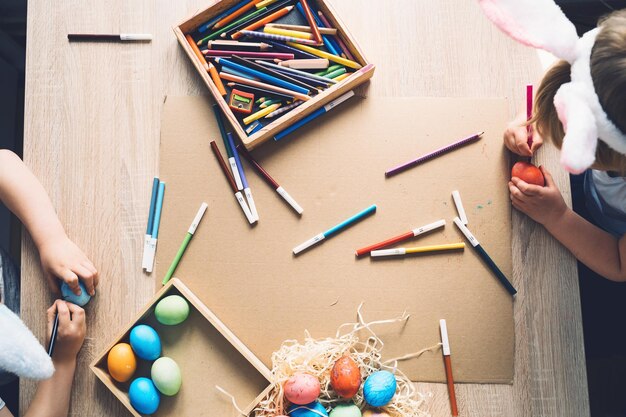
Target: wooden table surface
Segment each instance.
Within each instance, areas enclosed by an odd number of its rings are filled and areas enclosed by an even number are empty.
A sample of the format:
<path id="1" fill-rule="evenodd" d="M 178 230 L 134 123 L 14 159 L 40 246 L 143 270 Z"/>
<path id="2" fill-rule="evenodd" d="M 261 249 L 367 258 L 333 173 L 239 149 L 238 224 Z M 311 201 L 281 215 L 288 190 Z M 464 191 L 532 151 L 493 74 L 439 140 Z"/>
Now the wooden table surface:
<path id="1" fill-rule="evenodd" d="M 90 361 L 154 294 L 154 278 L 141 272 L 141 254 L 153 175 L 158 173 L 159 128 L 163 100 L 166 95 L 196 95 L 208 92 L 176 41 L 171 27 L 208 5 L 211 0 L 107 0 L 30 0 L 28 14 L 24 159 L 45 186 L 70 237 L 90 256 L 102 275 L 97 296 L 88 307 L 88 334 L 79 358 L 71 405 L 71 416 L 124 416 L 129 414 L 87 368 Z M 510 97 L 511 115 L 522 105 L 526 84 L 541 77 L 536 52 L 513 43 L 486 21 L 474 0 L 405 0 L 385 1 L 363 0 L 332 0 L 332 4 L 378 70 L 366 92 L 372 96 Z M 575 260 L 544 229 L 519 213 L 513 212 L 513 283 L 518 289 L 514 312 L 516 333 L 515 376 L 513 385 L 457 385 L 461 416 L 589 416 L 579 294 Z M 30 238 L 25 234 L 22 247 L 22 318 L 42 341 L 45 337 L 45 310 L 53 301 L 42 275 L 38 255 Z M 69 33 L 153 33 L 154 39 L 150 44 L 68 43 L 65 35 Z M 420 391 L 432 394 L 427 402 L 432 416 L 450 415 L 446 385 L 418 383 Z M 551 169 L 561 190 L 568 188 L 567 175 L 559 168 L 557 150 L 545 145 L 535 161 Z M 24 411 L 33 395 L 36 384 L 22 380 L 20 404 Z"/>

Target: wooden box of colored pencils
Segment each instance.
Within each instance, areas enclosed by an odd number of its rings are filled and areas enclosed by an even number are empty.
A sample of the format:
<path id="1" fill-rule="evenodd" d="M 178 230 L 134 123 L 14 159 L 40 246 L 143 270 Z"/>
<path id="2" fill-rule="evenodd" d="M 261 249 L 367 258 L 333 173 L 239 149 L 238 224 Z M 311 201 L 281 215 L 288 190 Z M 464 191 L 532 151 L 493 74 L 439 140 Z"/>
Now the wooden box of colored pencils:
<path id="1" fill-rule="evenodd" d="M 274 137 L 308 116 L 312 117 L 325 106 L 332 107 L 331 103 L 373 77 L 375 67 L 366 60 L 362 50 L 326 0 L 222 0 L 173 27 L 175 34 L 184 50 L 244 145 L 251 149 Z M 229 107 L 230 91 L 234 88 L 255 94 L 255 105 L 250 115 L 235 114 Z"/>
<path id="2" fill-rule="evenodd" d="M 242 411 L 250 413 L 272 388 L 270 384 L 271 372 L 178 278 L 172 278 L 154 297 L 129 324 L 91 363 L 90 368 L 104 384 L 135 417 L 147 415 L 134 408 L 129 395 L 130 385 L 138 378 L 152 379 L 151 368 L 154 361 L 140 359 L 135 352 L 136 369 L 126 382 L 119 382 L 111 376 L 108 361 L 111 350 L 120 343 L 129 343 L 131 330 L 138 325 L 147 325 L 153 328 L 159 336 L 161 344 L 161 357 L 171 358 L 179 366 L 182 382 L 180 389 L 175 395 L 167 396 L 157 391 L 160 397 L 158 407 L 152 416 L 196 416 L 207 415 L 228 416 L 237 414 L 229 398 L 217 389 L 216 384 L 236 398 L 239 404 L 247 407 Z M 155 309 L 158 302 L 168 296 L 181 296 L 189 305 L 189 315 L 183 322 L 175 325 L 163 325 L 155 318 Z"/>

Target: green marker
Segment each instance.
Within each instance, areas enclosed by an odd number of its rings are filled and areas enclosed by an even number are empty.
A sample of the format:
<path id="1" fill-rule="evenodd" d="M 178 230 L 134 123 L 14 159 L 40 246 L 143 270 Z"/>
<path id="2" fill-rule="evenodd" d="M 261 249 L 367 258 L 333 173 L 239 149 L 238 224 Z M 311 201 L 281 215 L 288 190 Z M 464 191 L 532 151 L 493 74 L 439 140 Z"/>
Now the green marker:
<path id="1" fill-rule="evenodd" d="M 194 234 L 208 206 L 207 204 L 203 202 L 194 219 L 183 241 L 162 282 L 163 286 L 170 280 L 176 269 L 182 257 Z"/>

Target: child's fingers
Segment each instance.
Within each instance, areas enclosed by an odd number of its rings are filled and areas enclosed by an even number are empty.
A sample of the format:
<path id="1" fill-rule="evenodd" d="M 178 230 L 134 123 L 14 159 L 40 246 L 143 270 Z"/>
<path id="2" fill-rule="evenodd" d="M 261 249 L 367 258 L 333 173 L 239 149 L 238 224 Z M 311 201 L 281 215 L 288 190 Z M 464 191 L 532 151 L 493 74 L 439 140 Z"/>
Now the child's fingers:
<path id="1" fill-rule="evenodd" d="M 546 182 L 546 186 L 550 188 L 555 187 L 556 187 L 554 180 L 551 174 L 544 166 L 540 166 L 539 168 L 541 171 L 544 177 Z"/>
<path id="2" fill-rule="evenodd" d="M 516 187 L 526 196 L 535 196 L 540 194 L 541 188 L 535 185 L 526 183 L 526 182 L 514 176 L 511 180 Z"/>
<path id="3" fill-rule="evenodd" d="M 79 306 L 72 303 L 68 303 L 68 308 L 71 314 L 71 320 L 74 322 L 79 323 L 84 321 L 85 319 L 85 312 L 83 308 Z"/>
<path id="4" fill-rule="evenodd" d="M 74 294 L 79 295 L 81 294 L 81 290 L 79 286 L 79 279 L 76 273 L 68 269 L 61 272 L 63 273 L 58 274 L 61 279 L 67 284 Z"/>
<path id="5" fill-rule="evenodd" d="M 77 266 L 73 268 L 74 272 L 81 278 L 89 295 L 93 296 L 95 293 L 94 274 L 85 267 L 81 265 L 77 265 Z"/>
<path id="6" fill-rule="evenodd" d="M 515 198 L 520 200 L 524 199 L 525 195 L 511 182 L 509 182 L 509 187 L 510 195 L 512 200 Z"/>
<path id="7" fill-rule="evenodd" d="M 94 287 L 97 287 L 99 282 L 99 274 L 97 270 L 94 266 L 89 260 L 84 260 L 81 265 L 89 270 L 92 274 L 94 282 Z"/>
<path id="8" fill-rule="evenodd" d="M 68 304 L 72 304 L 61 300 L 57 300 L 55 304 L 59 317 L 59 325 L 66 325 L 71 321 L 70 312 L 69 307 L 68 309 Z"/>

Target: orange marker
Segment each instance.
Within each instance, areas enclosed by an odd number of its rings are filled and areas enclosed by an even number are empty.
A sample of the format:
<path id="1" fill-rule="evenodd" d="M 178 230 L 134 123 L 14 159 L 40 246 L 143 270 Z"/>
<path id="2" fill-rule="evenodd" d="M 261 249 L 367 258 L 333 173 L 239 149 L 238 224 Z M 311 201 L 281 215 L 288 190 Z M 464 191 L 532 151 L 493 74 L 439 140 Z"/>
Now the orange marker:
<path id="1" fill-rule="evenodd" d="M 299 0 L 302 6 L 305 13 L 306 18 L 309 24 L 313 38 L 319 45 L 323 45 L 323 40 L 320 32 L 312 12 L 306 0 Z"/>
<path id="2" fill-rule="evenodd" d="M 224 96 L 227 94 L 224 86 L 215 67 L 211 63 L 206 61 L 206 60 L 199 49 L 196 43 L 191 36 L 189 34 L 185 35 L 185 36 L 189 44 L 197 57 L 200 61 L 203 66 L 209 73 L 214 83 L 222 96 Z"/>
<path id="3" fill-rule="evenodd" d="M 294 6 L 289 6 L 282 8 L 260 20 L 251 24 L 251 25 L 245 27 L 232 35 L 232 39 L 237 39 L 244 35 L 241 30 L 247 30 L 252 31 L 259 28 L 288 14 L 292 10 Z"/>
<path id="4" fill-rule="evenodd" d="M 220 28 L 232 21 L 237 17 L 243 14 L 249 10 L 254 8 L 256 4 L 263 0 L 252 0 L 252 1 L 234 12 L 218 21 L 213 27 L 212 29 L 215 30 Z"/>
<path id="5" fill-rule="evenodd" d="M 440 319 L 440 328 L 442 344 L 442 348 L 444 359 L 444 363 L 449 394 L 451 406 L 451 412 L 452 416 L 458 416 L 458 409 L 456 399 L 453 376 L 452 373 L 451 356 L 446 322 L 445 319 Z"/>

